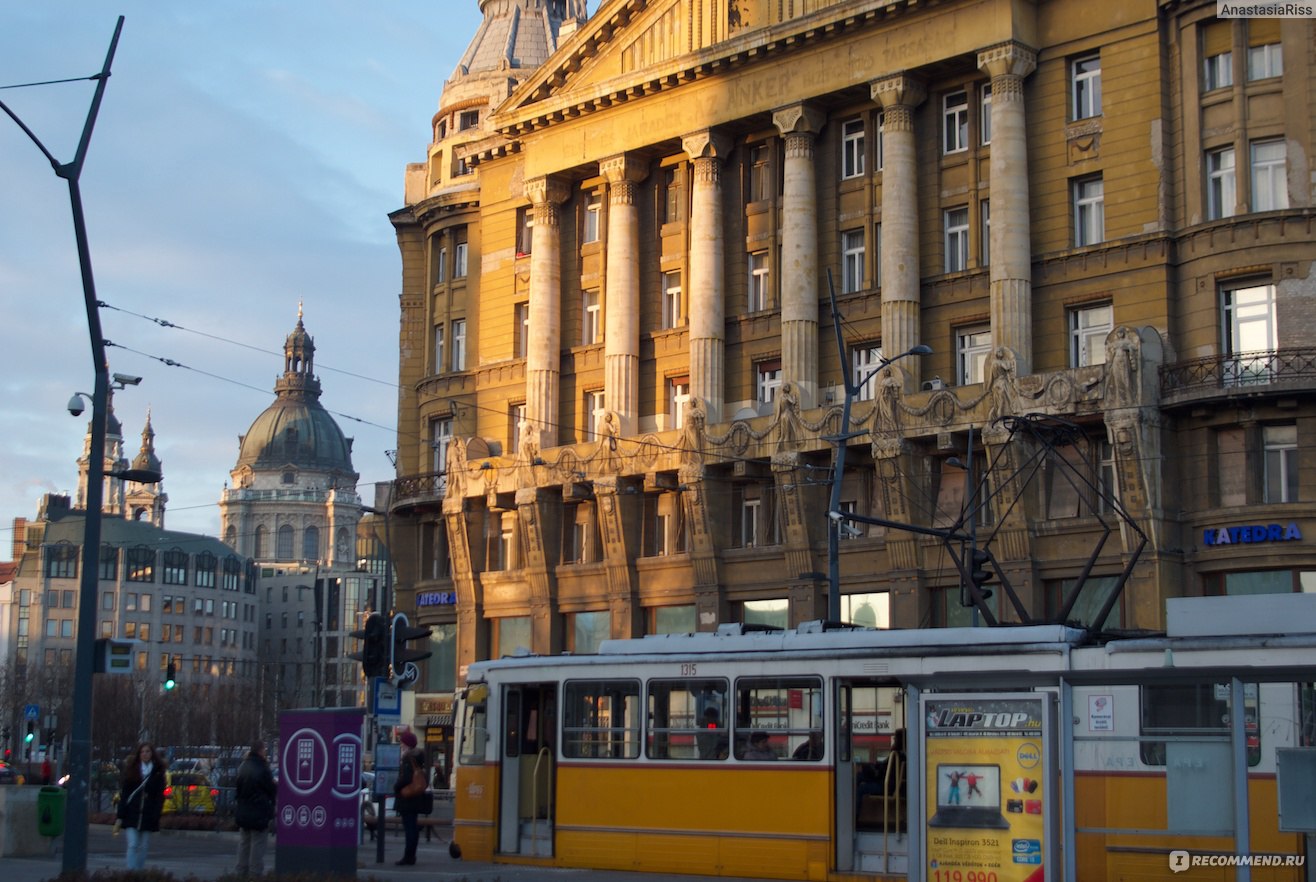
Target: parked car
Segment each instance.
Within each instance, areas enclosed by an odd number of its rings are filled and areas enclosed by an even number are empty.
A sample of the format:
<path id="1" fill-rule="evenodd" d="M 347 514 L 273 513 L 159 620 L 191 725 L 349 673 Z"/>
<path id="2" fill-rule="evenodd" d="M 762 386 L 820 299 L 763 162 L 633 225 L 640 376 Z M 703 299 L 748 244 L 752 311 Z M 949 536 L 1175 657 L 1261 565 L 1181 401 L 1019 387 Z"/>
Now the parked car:
<path id="1" fill-rule="evenodd" d="M 0 761 L 0 785 L 21 785 L 25 783 L 25 777 L 13 766 L 6 762 Z"/>
<path id="2" fill-rule="evenodd" d="M 200 772 L 168 772 L 165 793 L 164 813 L 189 814 L 214 814 L 218 789 L 212 786 L 207 775 Z"/>

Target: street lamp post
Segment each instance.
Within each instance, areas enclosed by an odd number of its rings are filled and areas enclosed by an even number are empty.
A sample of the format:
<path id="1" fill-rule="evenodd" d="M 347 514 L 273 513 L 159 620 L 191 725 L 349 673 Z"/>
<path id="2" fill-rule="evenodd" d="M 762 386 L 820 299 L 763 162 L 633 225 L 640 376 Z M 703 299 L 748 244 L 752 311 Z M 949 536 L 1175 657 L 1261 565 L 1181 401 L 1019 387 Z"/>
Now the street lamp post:
<path id="1" fill-rule="evenodd" d="M 57 176 L 67 180 L 85 302 L 95 378 L 92 399 L 91 443 L 88 467 L 86 509 L 76 636 L 73 703 L 69 757 L 69 794 L 67 802 L 63 872 L 82 874 L 86 871 L 91 734 L 93 668 L 104 473 L 103 458 L 109 379 L 79 184 L 89 142 L 110 73 L 125 17 L 120 15 L 101 71 L 93 77 L 96 87 L 75 157 L 71 162 L 61 164 L 9 107 L 0 102 L 0 108 L 20 126 L 51 164 Z"/>

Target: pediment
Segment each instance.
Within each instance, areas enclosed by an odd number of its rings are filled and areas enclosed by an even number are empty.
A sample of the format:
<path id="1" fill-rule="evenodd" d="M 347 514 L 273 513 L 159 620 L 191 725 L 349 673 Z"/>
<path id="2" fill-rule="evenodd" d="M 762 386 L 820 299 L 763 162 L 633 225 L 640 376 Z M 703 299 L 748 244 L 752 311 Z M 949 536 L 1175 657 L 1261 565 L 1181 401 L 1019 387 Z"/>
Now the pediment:
<path id="1" fill-rule="evenodd" d="M 504 136 L 514 137 L 541 125 L 580 115 L 730 70 L 767 55 L 785 53 L 900 14 L 917 3 L 912 0 L 734 0 L 606 0 L 597 11 L 559 46 L 557 51 L 500 106 L 493 121 Z"/>

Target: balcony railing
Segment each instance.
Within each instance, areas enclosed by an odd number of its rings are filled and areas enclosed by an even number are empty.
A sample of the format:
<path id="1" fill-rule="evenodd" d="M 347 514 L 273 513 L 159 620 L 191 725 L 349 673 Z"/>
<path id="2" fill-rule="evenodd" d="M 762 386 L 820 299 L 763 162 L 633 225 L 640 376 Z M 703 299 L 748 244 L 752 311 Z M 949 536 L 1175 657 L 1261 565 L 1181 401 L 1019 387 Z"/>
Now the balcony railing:
<path id="1" fill-rule="evenodd" d="M 1174 401 L 1213 397 L 1220 392 L 1245 394 L 1254 391 L 1279 391 L 1316 389 L 1316 348 L 1304 347 L 1213 356 L 1162 366 L 1160 370 L 1160 387 L 1163 400 Z"/>
<path id="2" fill-rule="evenodd" d="M 397 478 L 394 483 L 393 500 L 394 505 L 422 502 L 441 499 L 446 488 L 446 472 L 441 471 L 416 474 Z"/>

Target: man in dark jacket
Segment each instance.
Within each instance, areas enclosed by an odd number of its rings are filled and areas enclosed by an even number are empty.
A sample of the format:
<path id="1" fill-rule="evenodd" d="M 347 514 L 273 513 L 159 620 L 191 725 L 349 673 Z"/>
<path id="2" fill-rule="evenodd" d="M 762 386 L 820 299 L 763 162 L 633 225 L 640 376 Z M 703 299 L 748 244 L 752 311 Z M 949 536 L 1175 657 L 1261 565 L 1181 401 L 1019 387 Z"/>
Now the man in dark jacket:
<path id="1" fill-rule="evenodd" d="M 268 839 L 266 831 L 275 813 L 277 787 L 266 758 L 266 745 L 261 741 L 255 741 L 237 772 L 235 786 L 235 817 L 240 833 L 236 873 L 240 876 L 260 876 L 264 874 L 264 860 Z"/>

